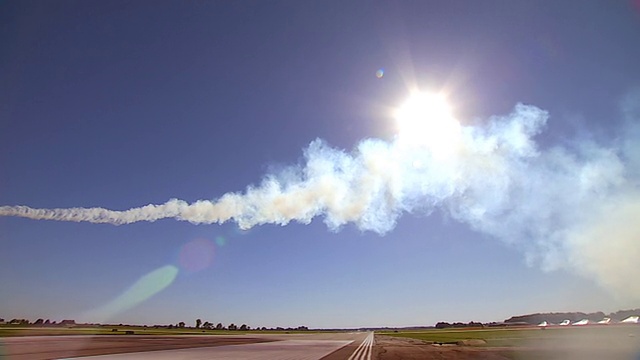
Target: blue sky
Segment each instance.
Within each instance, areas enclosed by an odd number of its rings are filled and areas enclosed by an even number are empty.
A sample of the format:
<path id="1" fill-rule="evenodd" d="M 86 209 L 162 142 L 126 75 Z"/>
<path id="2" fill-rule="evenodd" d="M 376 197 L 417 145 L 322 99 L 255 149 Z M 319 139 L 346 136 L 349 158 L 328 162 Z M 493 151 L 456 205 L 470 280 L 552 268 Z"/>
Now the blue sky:
<path id="1" fill-rule="evenodd" d="M 0 205 L 24 205 L 36 208 L 99 207 L 122 210 L 179 198 L 190 203 L 259 185 L 264 176 L 303 162 L 304 149 L 318 137 L 334 148 L 350 152 L 364 139 L 379 139 L 391 144 L 397 136 L 392 112 L 416 89 L 445 93 L 462 125 L 486 127 L 490 117 L 510 114 L 518 102 L 532 105 L 550 114 L 542 132 L 533 137 L 543 155 L 560 146 L 582 163 L 589 163 L 589 152 L 573 152 L 587 142 L 600 149 L 619 149 L 626 140 L 625 129 L 639 120 L 623 111 L 636 108 L 640 83 L 640 4 L 636 1 L 525 2 L 521 1 L 425 1 L 421 2 L 327 1 L 152 2 L 7 1 L 0 3 Z M 263 225 L 244 231 L 232 223 L 201 225 L 171 219 L 122 225 L 43 221 L 11 217 L 0 217 L 0 316 L 155 324 L 196 320 L 264 326 L 340 327 L 430 325 L 438 321 L 499 321 L 516 314 L 549 311 L 610 311 L 638 305 L 640 291 L 625 293 L 599 268 L 575 260 L 574 242 L 562 240 L 553 267 L 538 259 L 540 247 L 530 248 L 527 237 L 515 241 L 481 225 L 461 221 L 437 205 L 432 213 L 418 211 L 400 216 L 394 230 L 382 235 L 347 224 L 337 232 L 328 229 L 319 216 L 311 224 Z M 178 274 L 163 290 L 102 317 L 97 314 L 151 272 L 170 265 Z M 629 174 L 623 180 L 637 189 L 633 155 L 618 155 Z M 638 254 L 639 237 L 613 248 L 620 254 Z M 575 248 L 595 252 L 601 242 Z"/>

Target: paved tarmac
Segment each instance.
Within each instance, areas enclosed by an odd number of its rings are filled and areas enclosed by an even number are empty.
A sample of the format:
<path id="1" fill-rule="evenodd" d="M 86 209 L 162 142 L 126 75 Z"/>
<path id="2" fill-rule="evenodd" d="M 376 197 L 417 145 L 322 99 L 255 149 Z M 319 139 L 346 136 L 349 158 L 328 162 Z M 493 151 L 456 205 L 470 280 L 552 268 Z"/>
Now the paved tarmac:
<path id="1" fill-rule="evenodd" d="M 99 336 L 37 336 L 6 338 L 0 339 L 0 360 L 43 360 L 76 358 L 100 360 L 111 359 L 115 360 L 178 359 L 190 360 L 209 359 L 241 359 L 257 360 L 268 359 L 317 360 L 326 357 L 326 360 L 349 359 L 357 349 L 359 353 L 366 353 L 366 348 L 371 346 L 369 333 L 348 333 L 286 334 L 225 335 L 215 336 L 204 335 L 194 336 L 103 335 Z M 356 359 L 368 359 L 359 355 Z"/>
<path id="2" fill-rule="evenodd" d="M 351 341 L 339 340 L 285 340 L 274 342 L 206 347 L 173 350 L 155 351 L 86 357 L 81 359 L 102 360 L 167 360 L 178 359 L 187 360 L 210 359 L 229 360 L 233 359 L 254 360 L 286 359 L 293 360 L 317 360 L 351 343 Z"/>

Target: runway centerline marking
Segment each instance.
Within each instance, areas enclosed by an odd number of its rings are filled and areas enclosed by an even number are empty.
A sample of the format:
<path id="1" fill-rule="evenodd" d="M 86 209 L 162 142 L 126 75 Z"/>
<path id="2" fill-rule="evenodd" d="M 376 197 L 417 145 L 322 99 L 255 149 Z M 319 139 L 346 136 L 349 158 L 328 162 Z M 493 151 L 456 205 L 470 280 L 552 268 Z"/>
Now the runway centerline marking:
<path id="1" fill-rule="evenodd" d="M 363 341 L 349 358 L 348 360 L 371 360 L 372 347 L 374 342 L 374 332 L 369 332 L 369 334 Z"/>

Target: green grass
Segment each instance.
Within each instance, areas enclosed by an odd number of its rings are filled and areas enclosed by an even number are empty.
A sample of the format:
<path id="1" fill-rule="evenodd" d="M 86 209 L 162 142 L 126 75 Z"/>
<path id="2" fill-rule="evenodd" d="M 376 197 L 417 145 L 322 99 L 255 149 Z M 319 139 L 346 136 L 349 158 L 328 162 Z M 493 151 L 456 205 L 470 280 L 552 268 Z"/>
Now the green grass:
<path id="1" fill-rule="evenodd" d="M 547 329 L 531 328 L 491 329 L 438 329 L 419 331 L 383 332 L 378 332 L 377 334 L 410 338 L 429 342 L 444 343 L 455 343 L 459 341 L 471 339 L 481 339 L 486 341 L 488 346 L 510 347 L 532 344 L 542 344 L 561 341 L 568 342 L 587 339 L 594 342 L 618 341 L 619 339 L 634 338 L 640 338 L 640 326 L 590 326 L 588 327 L 546 328 Z"/>
<path id="2" fill-rule="evenodd" d="M 0 337 L 27 336 L 77 335 L 125 335 L 127 331 L 133 331 L 135 335 L 236 335 L 267 334 L 274 334 L 297 333 L 305 334 L 310 333 L 316 333 L 317 331 L 286 331 L 266 330 L 268 331 L 254 330 L 243 331 L 237 330 L 233 331 L 227 330 L 207 330 L 191 328 L 158 328 L 138 326 L 118 326 L 72 327 L 68 328 L 60 327 L 11 326 L 3 324 L 0 328 Z"/>
<path id="3" fill-rule="evenodd" d="M 188 328 L 175 328 L 173 329 L 161 328 L 129 326 L 73 327 L 69 328 L 23 326 L 25 327 L 13 326 L 2 326 L 0 329 L 0 337 L 19 336 L 41 336 L 64 335 L 124 335 L 128 331 L 132 331 L 137 335 L 211 335 L 240 334 L 246 334 L 251 333 L 246 331 L 207 330 Z"/>
<path id="4" fill-rule="evenodd" d="M 536 329 L 453 329 L 435 329 L 431 330 L 419 331 L 385 332 L 379 334 L 409 338 L 438 343 L 455 343 L 459 341 L 473 339 L 481 339 L 487 341 L 487 345 L 500 346 L 506 346 L 497 343 L 513 343 L 514 345 L 524 339 L 530 338 L 543 331 Z"/>

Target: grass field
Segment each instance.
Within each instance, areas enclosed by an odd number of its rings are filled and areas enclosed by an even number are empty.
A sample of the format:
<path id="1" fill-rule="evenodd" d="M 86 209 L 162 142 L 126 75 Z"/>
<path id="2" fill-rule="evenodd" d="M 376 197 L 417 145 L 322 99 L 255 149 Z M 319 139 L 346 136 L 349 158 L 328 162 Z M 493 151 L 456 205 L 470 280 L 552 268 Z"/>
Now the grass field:
<path id="1" fill-rule="evenodd" d="M 240 331 L 210 330 L 203 330 L 187 328 L 178 328 L 172 329 L 147 327 L 127 326 L 97 327 L 72 327 L 68 328 L 56 327 L 37 327 L 29 326 L 21 327 L 15 326 L 11 327 L 8 326 L 4 327 L 0 327 L 0 337 L 15 336 L 36 336 L 59 335 L 123 335 L 128 331 L 132 331 L 136 334 L 155 335 L 195 335 L 218 334 L 242 334 L 246 332 Z"/>
<path id="2" fill-rule="evenodd" d="M 384 332 L 377 332 L 377 334 L 411 338 L 429 342 L 442 343 L 456 343 L 460 341 L 474 339 L 481 339 L 486 341 L 486 346 L 508 347 L 519 346 L 537 346 L 561 342 L 568 343 L 582 343 L 603 344 L 603 346 L 614 346 L 618 344 L 640 343 L 640 326 L 634 325 L 626 326 L 604 325 L 602 326 L 567 327 L 557 327 L 542 329 L 534 327 L 502 329 L 438 329 L 418 331 Z"/>
<path id="3" fill-rule="evenodd" d="M 315 331 L 283 331 L 269 330 L 265 331 L 257 330 L 241 331 L 237 330 L 233 331 L 227 330 L 207 330 L 191 328 L 171 328 L 173 329 L 136 326 L 113 326 L 83 327 L 79 326 L 66 328 L 62 327 L 45 327 L 23 326 L 0 326 L 0 337 L 25 336 L 41 336 L 64 335 L 126 335 L 128 331 L 136 335 L 247 335 L 263 333 L 271 334 L 288 333 L 311 333 Z"/>

